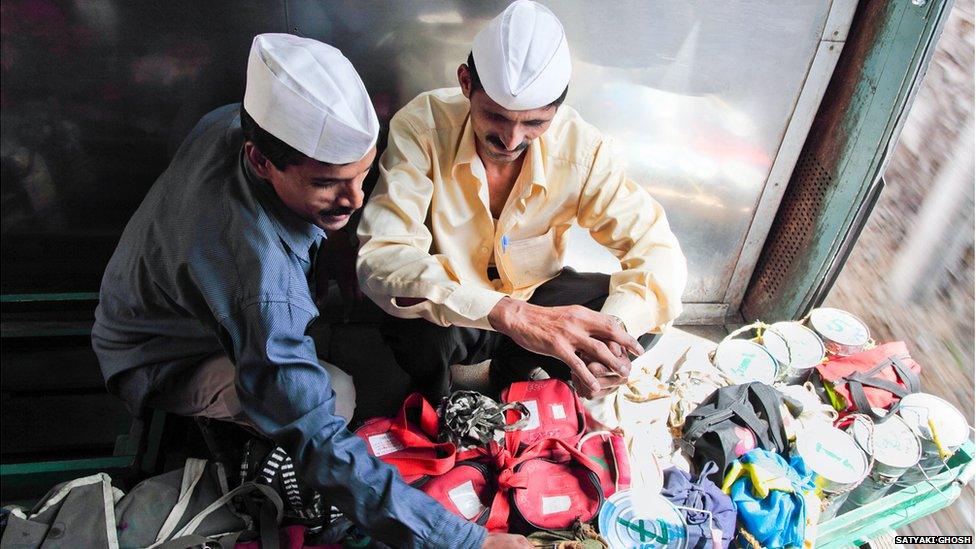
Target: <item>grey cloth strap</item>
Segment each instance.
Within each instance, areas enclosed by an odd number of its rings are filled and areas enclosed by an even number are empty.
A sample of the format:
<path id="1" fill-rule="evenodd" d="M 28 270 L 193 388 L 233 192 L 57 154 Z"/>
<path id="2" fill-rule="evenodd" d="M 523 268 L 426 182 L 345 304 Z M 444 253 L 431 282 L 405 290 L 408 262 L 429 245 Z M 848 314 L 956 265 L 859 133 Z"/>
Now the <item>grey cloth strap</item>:
<path id="1" fill-rule="evenodd" d="M 896 412 L 900 406 L 900 399 L 908 394 L 918 392 L 920 388 L 919 377 L 901 360 L 909 357 L 892 356 L 866 372 L 856 372 L 841 379 L 846 380 L 851 399 L 858 411 L 868 415 L 878 423 L 884 422 Z M 876 413 L 868 400 L 864 390 L 865 386 L 881 389 L 889 392 L 898 397 L 899 401 L 884 414 Z M 898 384 L 877 376 L 878 373 L 889 366 L 893 368 L 897 376 L 905 385 L 904 387 Z"/>
<path id="2" fill-rule="evenodd" d="M 185 526 L 175 533 L 173 539 L 154 544 L 151 548 L 156 549 L 170 542 L 197 535 L 194 533 L 204 519 L 221 507 L 230 503 L 234 498 L 243 497 L 245 504 L 248 508 L 249 514 L 257 521 L 262 541 L 262 548 L 277 549 L 279 544 L 277 529 L 282 517 L 283 505 L 279 496 L 273 489 L 267 486 L 251 482 L 243 484 L 214 501 L 194 517 Z M 253 492 L 263 496 L 263 501 L 259 504 L 249 497 Z M 191 544 L 191 548 L 199 544 Z M 177 548 L 184 547 L 177 544 Z"/>
<path id="3" fill-rule="evenodd" d="M 734 413 L 732 409 L 717 410 L 713 415 L 708 415 L 704 412 L 692 412 L 687 418 L 685 424 L 693 426 L 684 434 L 682 440 L 689 441 L 697 440 L 700 436 L 709 431 L 716 425 L 733 417 Z M 692 449 L 689 453 L 694 454 Z M 693 448 L 693 441 L 691 446 Z"/>

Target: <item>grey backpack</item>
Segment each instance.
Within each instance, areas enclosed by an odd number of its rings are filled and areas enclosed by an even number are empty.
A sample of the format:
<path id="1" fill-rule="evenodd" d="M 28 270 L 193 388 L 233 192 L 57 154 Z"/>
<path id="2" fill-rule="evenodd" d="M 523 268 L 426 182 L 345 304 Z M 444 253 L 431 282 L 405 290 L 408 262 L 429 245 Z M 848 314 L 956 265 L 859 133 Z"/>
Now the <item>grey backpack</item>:
<path id="1" fill-rule="evenodd" d="M 204 545 L 213 548 L 232 549 L 242 534 L 260 536 L 262 547 L 277 548 L 278 542 L 277 529 L 282 517 L 282 501 L 271 487 L 248 482 L 230 491 L 222 464 L 189 458 L 183 468 L 144 480 L 125 495 L 112 485 L 109 476 L 103 473 L 70 481 L 54 488 L 28 513 L 20 509 L 12 510 L 0 542 L 0 549 L 13 548 L 137 548 L 182 549 Z"/>

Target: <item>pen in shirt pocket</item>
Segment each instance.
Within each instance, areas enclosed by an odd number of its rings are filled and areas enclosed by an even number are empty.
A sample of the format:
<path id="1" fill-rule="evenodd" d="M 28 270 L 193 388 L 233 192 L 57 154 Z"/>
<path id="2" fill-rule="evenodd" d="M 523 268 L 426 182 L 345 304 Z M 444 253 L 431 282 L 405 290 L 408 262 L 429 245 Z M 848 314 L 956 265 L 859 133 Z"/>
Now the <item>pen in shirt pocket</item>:
<path id="1" fill-rule="evenodd" d="M 507 247 L 509 243 L 509 239 L 508 239 L 507 235 L 503 235 L 501 239 L 501 245 L 503 254 L 504 253 L 506 253 Z"/>

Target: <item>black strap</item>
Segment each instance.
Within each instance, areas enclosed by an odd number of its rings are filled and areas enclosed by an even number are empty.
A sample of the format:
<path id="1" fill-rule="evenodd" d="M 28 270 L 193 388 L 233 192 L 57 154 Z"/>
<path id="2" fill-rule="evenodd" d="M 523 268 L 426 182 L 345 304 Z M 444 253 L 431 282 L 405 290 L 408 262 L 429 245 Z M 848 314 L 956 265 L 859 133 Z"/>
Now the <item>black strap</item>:
<path id="1" fill-rule="evenodd" d="M 261 544 L 261 549 L 279 549 L 280 544 L 276 512 L 275 506 L 268 500 L 262 501 L 258 517 L 258 530 L 260 534 Z"/>
<path id="2" fill-rule="evenodd" d="M 275 506 L 269 501 L 265 499 L 259 503 L 249 496 L 244 496 L 244 503 L 248 513 L 255 522 L 255 528 L 258 532 L 260 537 L 262 549 L 278 549 L 280 545 L 277 528 L 278 526 Z"/>
<path id="3" fill-rule="evenodd" d="M 772 437 L 772 442 L 775 444 L 777 453 L 781 453 L 789 447 L 784 423 L 780 407 L 782 398 L 779 392 L 767 385 L 760 383 L 754 383 L 750 385 L 750 389 L 757 398 L 768 423 L 768 430 Z"/>

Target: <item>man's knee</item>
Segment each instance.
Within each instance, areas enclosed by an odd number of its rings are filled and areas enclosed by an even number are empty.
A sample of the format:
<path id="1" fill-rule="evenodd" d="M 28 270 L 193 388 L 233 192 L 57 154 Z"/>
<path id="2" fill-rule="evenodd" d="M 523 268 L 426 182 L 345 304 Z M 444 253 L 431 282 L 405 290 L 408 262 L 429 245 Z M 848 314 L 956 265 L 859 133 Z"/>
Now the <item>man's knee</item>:
<path id="1" fill-rule="evenodd" d="M 208 418 L 223 421 L 229 421 L 253 428 L 252 424 L 243 411 L 236 387 L 236 367 L 226 355 L 219 355 L 204 361 L 184 374 L 172 380 L 147 400 L 148 406 L 183 416 Z M 349 421 L 355 409 L 355 390 L 352 377 L 337 367 L 319 360 L 319 362 L 328 373 L 336 396 L 335 413 Z"/>
<path id="2" fill-rule="evenodd" d="M 356 394 L 353 377 L 336 366 L 321 360 L 319 360 L 320 365 L 328 372 L 335 395 L 335 414 L 343 418 L 349 422 L 353 416 L 356 408 Z"/>
<path id="3" fill-rule="evenodd" d="M 479 354 L 490 345 L 490 333 L 482 330 L 452 326 L 444 327 L 422 319 L 400 319 L 391 317 L 381 325 L 380 330 L 385 343 L 391 348 L 400 367 L 413 375 L 438 372 L 445 369 L 452 364 L 467 364 L 484 359 Z"/>
<path id="4" fill-rule="evenodd" d="M 236 377 L 236 368 L 226 355 L 217 355 L 206 360 L 167 381 L 146 400 L 148 405 L 177 415 L 195 417 L 205 417 L 218 420 L 236 421 L 243 416 L 235 385 Z"/>

